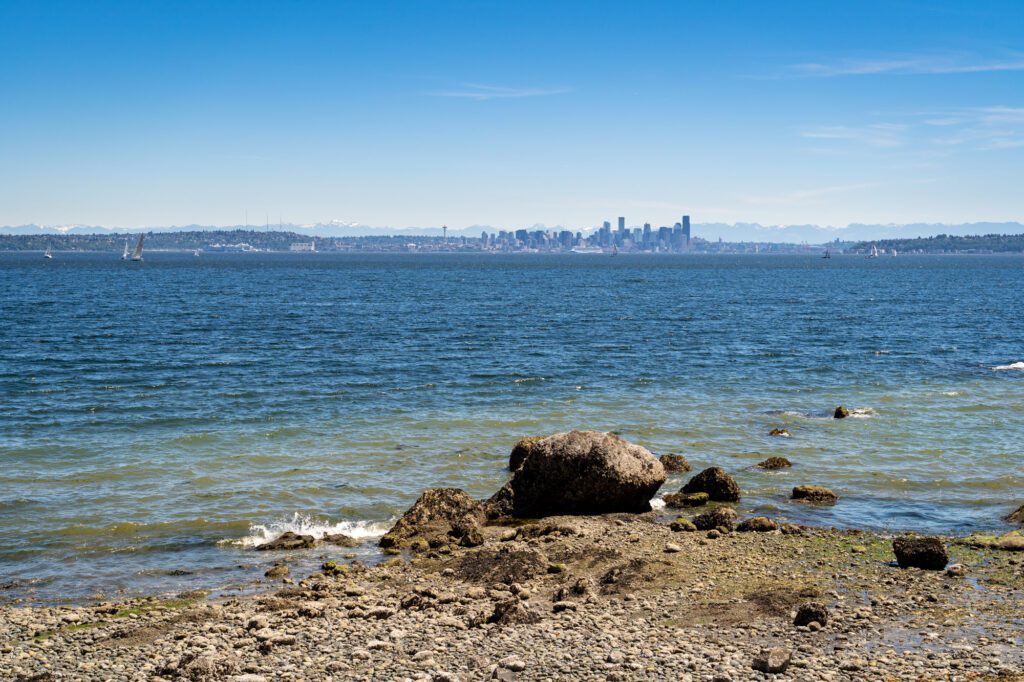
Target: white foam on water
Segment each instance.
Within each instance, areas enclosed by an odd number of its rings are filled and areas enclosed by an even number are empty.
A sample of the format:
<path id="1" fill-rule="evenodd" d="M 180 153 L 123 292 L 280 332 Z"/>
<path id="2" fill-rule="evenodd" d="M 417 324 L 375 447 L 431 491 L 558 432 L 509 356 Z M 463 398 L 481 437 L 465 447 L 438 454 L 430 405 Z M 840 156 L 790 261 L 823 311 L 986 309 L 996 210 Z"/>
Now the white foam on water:
<path id="1" fill-rule="evenodd" d="M 947 391 L 942 393 L 944 394 L 942 395 L 949 397 L 958 397 L 962 395 L 963 394 L 959 391 Z"/>
<path id="2" fill-rule="evenodd" d="M 371 521 L 363 520 L 334 522 L 311 516 L 295 513 L 291 518 L 266 524 L 252 524 L 249 529 L 249 535 L 241 538 L 227 540 L 223 542 L 246 547 L 253 547 L 273 540 L 288 531 L 303 535 L 310 535 L 321 540 L 325 535 L 344 534 L 357 539 L 382 537 L 392 525 L 394 521 Z"/>
<path id="3" fill-rule="evenodd" d="M 1018 370 L 1024 370 L 1024 361 L 1020 361 L 1005 365 L 999 365 L 991 368 L 995 371 Z"/>
<path id="4" fill-rule="evenodd" d="M 666 503 L 664 499 L 660 497 L 656 497 L 650 501 L 650 505 L 653 510 L 658 510 L 666 508 Z"/>
<path id="5" fill-rule="evenodd" d="M 848 416 L 851 418 L 870 418 L 878 414 L 873 408 L 852 408 Z"/>

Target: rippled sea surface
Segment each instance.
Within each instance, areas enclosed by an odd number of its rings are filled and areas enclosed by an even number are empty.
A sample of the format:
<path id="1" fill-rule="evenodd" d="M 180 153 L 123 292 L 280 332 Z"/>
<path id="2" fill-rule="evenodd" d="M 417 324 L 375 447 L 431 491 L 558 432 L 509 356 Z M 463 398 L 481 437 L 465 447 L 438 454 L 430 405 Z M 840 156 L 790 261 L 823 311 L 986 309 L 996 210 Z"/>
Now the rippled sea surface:
<path id="1" fill-rule="evenodd" d="M 737 475 L 745 494 L 739 509 L 815 524 L 962 533 L 1001 526 L 1000 516 L 1024 500 L 1024 368 L 1024 303 L 1024 259 L 1017 257 L 914 257 L 601 256 L 149 254 L 141 265 L 121 262 L 116 254 L 58 254 L 49 262 L 37 254 L 0 254 L 0 583 L 0 599 L 44 601 L 244 585 L 261 574 L 267 557 L 250 546 L 287 528 L 378 534 L 428 486 L 457 486 L 486 497 L 505 481 L 507 456 L 517 437 L 578 428 L 612 430 L 655 451 L 684 453 L 697 468 L 718 464 Z M 834 508 L 808 508 L 785 501 L 790 487 L 803 483 L 827 484 L 842 498 Z M 769 474 L 748 467 L 771 454 L 792 459 L 793 469 Z M 861 411 L 854 419 L 827 418 L 839 403 Z M 789 429 L 790 439 L 767 437 L 773 426 Z M 306 560 L 347 550 L 315 550 Z M 673 476 L 664 491 L 677 490 L 683 479 Z"/>

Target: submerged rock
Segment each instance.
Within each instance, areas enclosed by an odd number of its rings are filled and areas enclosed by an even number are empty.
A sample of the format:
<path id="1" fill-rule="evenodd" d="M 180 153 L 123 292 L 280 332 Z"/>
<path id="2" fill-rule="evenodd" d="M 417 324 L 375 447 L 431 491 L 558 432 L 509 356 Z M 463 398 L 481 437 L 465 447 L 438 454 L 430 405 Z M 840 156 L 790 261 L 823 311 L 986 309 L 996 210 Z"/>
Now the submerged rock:
<path id="1" fill-rule="evenodd" d="M 775 470 L 784 468 L 788 468 L 792 466 L 791 462 L 787 458 L 774 456 L 766 459 L 756 465 L 757 468 L 768 470 Z"/>
<path id="2" fill-rule="evenodd" d="M 514 446 L 510 455 L 508 467 L 510 471 L 517 471 L 532 451 L 533 447 L 543 439 L 542 437 L 526 437 L 519 440 Z"/>
<path id="3" fill-rule="evenodd" d="M 839 497 L 831 490 L 822 486 L 810 485 L 801 485 L 793 488 L 792 492 L 791 499 L 801 501 L 819 504 L 835 504 Z"/>
<path id="4" fill-rule="evenodd" d="M 323 536 L 323 542 L 341 547 L 352 548 L 359 546 L 364 543 L 360 540 L 347 535 L 339 533 L 340 534 L 328 534 Z"/>
<path id="5" fill-rule="evenodd" d="M 701 492 L 699 493 L 674 493 L 666 494 L 663 498 L 667 508 L 682 508 L 702 506 L 706 504 L 710 501 L 710 497 L 707 493 Z"/>
<path id="6" fill-rule="evenodd" d="M 492 517 L 508 516 L 533 518 L 564 514 L 578 514 L 582 515 L 624 512 L 640 513 L 650 511 L 650 501 L 666 478 L 664 467 L 648 450 L 610 433 L 571 431 L 550 436 L 532 445 L 529 455 L 511 478 L 486 504 L 488 514 Z"/>
<path id="7" fill-rule="evenodd" d="M 700 530 L 721 530 L 732 531 L 738 514 L 731 507 L 718 507 L 698 516 L 693 519 L 693 523 L 696 528 Z"/>
<path id="8" fill-rule="evenodd" d="M 692 478 L 681 489 L 680 493 L 696 493 L 703 492 L 708 494 L 710 501 L 733 502 L 740 500 L 740 489 L 734 478 L 719 467 L 711 467 L 701 472 Z"/>
<path id="9" fill-rule="evenodd" d="M 259 551 L 280 550 L 293 550 L 311 548 L 317 544 L 316 538 L 311 535 L 301 535 L 290 531 L 286 531 L 276 538 L 266 543 L 260 544 L 254 548 Z"/>
<path id="10" fill-rule="evenodd" d="M 697 507 L 705 505 L 710 501 L 710 497 L 705 493 L 668 493 L 662 496 L 662 500 L 668 509 L 679 509 Z"/>
<path id="11" fill-rule="evenodd" d="M 276 564 L 265 572 L 264 576 L 273 579 L 280 579 L 288 576 L 290 572 L 288 566 L 284 564 Z"/>
<path id="12" fill-rule="evenodd" d="M 691 471 L 692 467 L 686 458 L 680 455 L 672 453 L 660 455 L 659 460 L 667 472 L 687 472 Z"/>
<path id="13" fill-rule="evenodd" d="M 901 536 L 894 539 L 892 544 L 898 565 L 902 568 L 919 568 L 927 570 L 941 570 L 945 568 L 948 562 L 948 554 L 941 540 L 936 537 Z"/>
<path id="14" fill-rule="evenodd" d="M 1005 520 L 1012 523 L 1024 524 L 1024 505 L 1022 505 L 1005 517 Z"/>
<path id="15" fill-rule="evenodd" d="M 453 542 L 459 543 L 469 536 L 469 543 L 476 542 L 479 536 L 478 526 L 485 520 L 482 505 L 459 488 L 442 488 L 426 490 L 414 504 L 379 541 L 380 547 L 410 547 L 420 540 L 425 541 L 431 547 L 439 547 Z"/>
<path id="16" fill-rule="evenodd" d="M 780 428 L 773 428 L 768 434 L 769 436 L 778 437 L 791 437 L 791 434 L 786 429 Z"/>
<path id="17" fill-rule="evenodd" d="M 833 416 L 836 419 L 841 419 L 849 417 L 851 413 L 849 409 L 841 405 L 835 409 Z"/>
<path id="18" fill-rule="evenodd" d="M 768 532 L 776 530 L 778 527 L 776 523 L 767 517 L 760 516 L 747 519 L 740 523 L 735 529 L 740 532 Z"/>

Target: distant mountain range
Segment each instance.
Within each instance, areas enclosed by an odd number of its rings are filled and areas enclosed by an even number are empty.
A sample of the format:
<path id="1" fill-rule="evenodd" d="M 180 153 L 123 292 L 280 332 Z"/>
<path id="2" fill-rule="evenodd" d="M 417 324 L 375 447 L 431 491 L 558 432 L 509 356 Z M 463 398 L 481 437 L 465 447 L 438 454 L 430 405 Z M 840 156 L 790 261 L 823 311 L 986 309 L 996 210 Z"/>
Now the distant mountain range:
<path id="1" fill-rule="evenodd" d="M 744 242 L 796 243 L 821 244 L 838 240 L 842 242 L 857 242 L 890 239 L 909 239 L 943 234 L 953 236 L 1024 233 L 1024 224 L 1017 222 L 981 222 L 954 224 L 928 223 L 901 224 L 851 224 L 845 227 L 808 225 L 767 226 L 756 223 L 694 223 L 692 230 L 693 236 L 713 241 Z M 433 236 L 442 234 L 442 227 L 379 227 L 339 221 L 306 225 L 289 224 L 269 226 L 271 230 L 284 230 L 308 236 L 336 237 L 390 235 L 410 235 Z M 44 226 L 32 225 L 0 226 L 0 234 L 15 235 L 65 234 L 74 235 L 137 232 L 175 232 L 208 230 L 263 229 L 257 225 L 210 226 L 206 225 L 195 225 L 131 228 L 78 225 Z M 474 225 L 458 229 L 448 228 L 449 236 L 478 236 L 483 230 L 492 233 L 502 229 L 486 225 Z M 525 226 L 527 230 L 563 230 L 562 226 L 539 225 Z M 579 230 L 586 233 L 596 228 Z"/>

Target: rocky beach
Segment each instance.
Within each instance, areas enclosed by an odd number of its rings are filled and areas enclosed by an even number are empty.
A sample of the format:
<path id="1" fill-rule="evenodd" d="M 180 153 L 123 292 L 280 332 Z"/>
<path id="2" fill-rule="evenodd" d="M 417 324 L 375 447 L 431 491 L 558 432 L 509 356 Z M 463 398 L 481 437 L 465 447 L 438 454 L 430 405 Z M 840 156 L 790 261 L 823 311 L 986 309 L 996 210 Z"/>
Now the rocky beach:
<path id="1" fill-rule="evenodd" d="M 665 469 L 686 471 L 686 459 L 654 455 L 610 433 L 573 432 L 519 442 L 510 458 L 511 480 L 489 500 L 477 501 L 457 489 L 428 490 L 380 541 L 383 561 L 370 567 L 344 553 L 352 539 L 281 536 L 258 555 L 267 561 L 266 585 L 253 595 L 210 597 L 204 592 L 75 606 L 7 606 L 0 610 L 0 668 L 5 679 L 22 681 L 67 680 L 475 680 L 479 679 L 692 680 L 1024 680 L 1024 538 L 1019 531 L 966 537 L 897 535 L 780 524 L 767 517 L 739 518 L 731 505 L 742 493 L 727 472 L 714 467 L 695 474 L 668 502 L 679 509 L 650 509 L 649 501 L 665 479 Z M 322 569 L 309 575 L 291 574 L 296 556 L 323 553 Z M 792 504 L 834 504 L 818 485 L 794 492 Z M 1003 521 L 1020 523 L 1019 508 Z"/>

